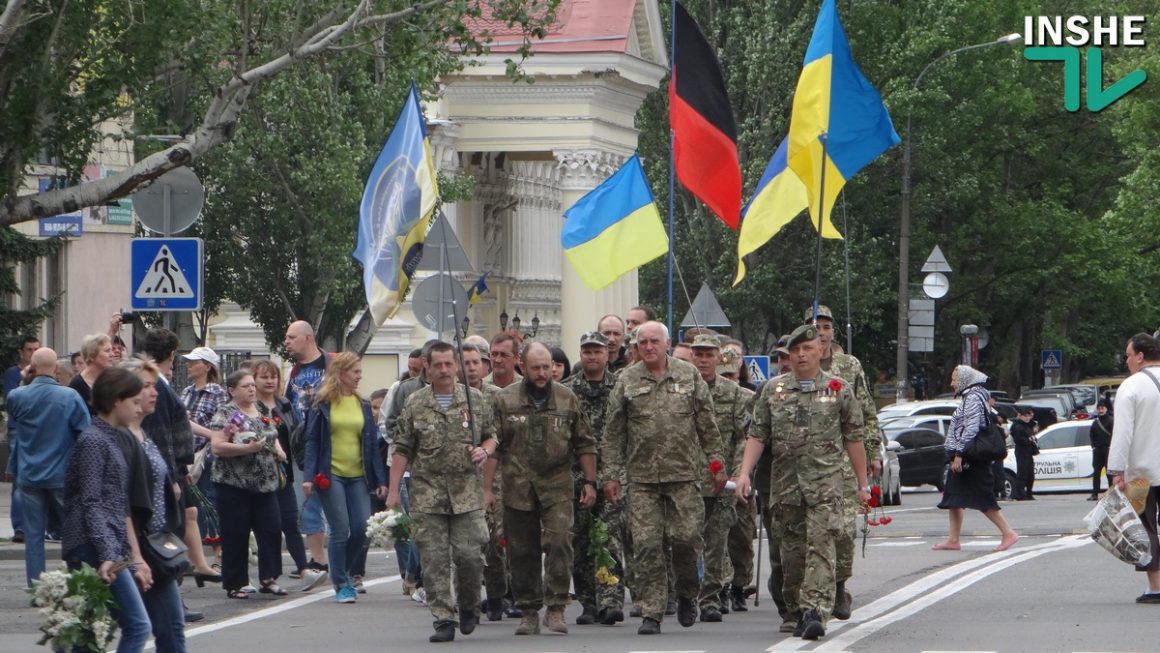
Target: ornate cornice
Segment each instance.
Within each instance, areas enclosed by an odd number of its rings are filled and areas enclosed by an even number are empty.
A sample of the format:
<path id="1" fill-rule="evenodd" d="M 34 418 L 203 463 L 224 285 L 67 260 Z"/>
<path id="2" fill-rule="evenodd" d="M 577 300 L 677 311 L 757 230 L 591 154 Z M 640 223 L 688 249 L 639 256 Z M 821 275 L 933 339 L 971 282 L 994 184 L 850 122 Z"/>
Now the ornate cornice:
<path id="1" fill-rule="evenodd" d="M 588 190 L 594 188 L 610 176 L 629 158 L 607 150 L 577 149 L 575 150 L 558 150 L 552 151 L 561 177 L 560 187 L 565 190 Z"/>

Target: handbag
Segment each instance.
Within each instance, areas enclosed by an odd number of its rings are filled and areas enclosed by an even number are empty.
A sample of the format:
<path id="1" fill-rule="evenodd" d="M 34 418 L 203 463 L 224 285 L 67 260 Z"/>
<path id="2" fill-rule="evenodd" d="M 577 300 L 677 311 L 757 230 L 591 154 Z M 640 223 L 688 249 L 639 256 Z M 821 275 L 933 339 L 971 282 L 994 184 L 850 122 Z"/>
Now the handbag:
<path id="1" fill-rule="evenodd" d="M 143 558 L 148 565 L 156 582 L 166 582 L 183 576 L 191 566 L 187 555 L 188 549 L 181 538 L 168 531 L 158 531 L 145 536 L 140 547 Z"/>
<path id="2" fill-rule="evenodd" d="M 976 462 L 989 463 L 1005 459 L 1007 457 L 1006 438 L 1001 428 L 994 421 L 989 411 L 985 409 L 984 423 L 975 438 L 968 443 L 963 453 L 964 458 Z"/>

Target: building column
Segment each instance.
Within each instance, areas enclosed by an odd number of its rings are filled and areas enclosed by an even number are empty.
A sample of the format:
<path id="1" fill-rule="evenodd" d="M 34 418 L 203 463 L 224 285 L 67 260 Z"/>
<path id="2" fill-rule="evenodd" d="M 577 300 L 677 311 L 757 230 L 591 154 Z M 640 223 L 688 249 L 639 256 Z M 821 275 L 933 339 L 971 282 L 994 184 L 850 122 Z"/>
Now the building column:
<path id="1" fill-rule="evenodd" d="M 561 200 L 557 165 L 554 159 L 536 160 L 509 159 L 505 165 L 508 192 L 514 204 L 511 214 L 510 228 L 506 232 L 505 247 L 507 258 L 506 272 L 511 279 L 506 310 L 512 318 L 519 314 L 522 330 L 528 331 L 533 317 L 538 316 L 541 322 L 535 339 L 557 344 L 560 340 L 560 293 L 562 252 L 559 244 L 562 226 Z"/>
<path id="2" fill-rule="evenodd" d="M 569 262 L 561 254 L 561 346 L 573 361 L 579 358 L 579 337 L 584 333 L 596 329 L 599 318 L 604 314 L 613 313 L 623 316 L 629 309 L 637 304 L 638 290 L 638 277 L 636 269 L 624 275 L 603 290 L 593 291 L 582 282 Z M 561 175 L 561 203 L 564 211 L 611 175 L 623 164 L 627 157 L 607 151 L 586 149 L 582 150 L 557 150 L 553 152 Z"/>

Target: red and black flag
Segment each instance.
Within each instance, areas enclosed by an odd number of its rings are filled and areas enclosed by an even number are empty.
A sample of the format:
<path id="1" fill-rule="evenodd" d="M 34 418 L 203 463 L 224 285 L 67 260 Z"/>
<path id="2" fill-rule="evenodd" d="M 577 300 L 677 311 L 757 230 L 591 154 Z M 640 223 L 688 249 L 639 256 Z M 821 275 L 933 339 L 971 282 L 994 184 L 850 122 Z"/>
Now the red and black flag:
<path id="1" fill-rule="evenodd" d="M 724 223 L 734 230 L 738 228 L 741 204 L 741 176 L 738 157 L 736 124 L 717 57 L 695 21 L 680 3 L 676 3 L 674 52 L 669 90 L 671 127 L 673 132 L 673 151 L 677 177 L 686 188 L 705 203 Z"/>

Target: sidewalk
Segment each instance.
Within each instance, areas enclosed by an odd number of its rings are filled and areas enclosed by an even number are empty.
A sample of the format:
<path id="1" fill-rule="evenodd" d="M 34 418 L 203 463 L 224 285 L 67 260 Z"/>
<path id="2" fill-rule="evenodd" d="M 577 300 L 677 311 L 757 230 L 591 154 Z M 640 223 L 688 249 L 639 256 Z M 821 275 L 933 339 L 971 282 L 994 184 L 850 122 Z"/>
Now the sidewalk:
<path id="1" fill-rule="evenodd" d="M 13 530 L 10 517 L 11 497 L 13 484 L 9 482 L 0 482 L 0 560 L 24 560 L 24 544 L 12 543 Z M 60 543 L 45 543 L 46 561 L 61 560 Z"/>

